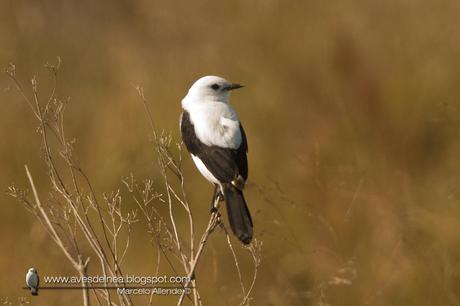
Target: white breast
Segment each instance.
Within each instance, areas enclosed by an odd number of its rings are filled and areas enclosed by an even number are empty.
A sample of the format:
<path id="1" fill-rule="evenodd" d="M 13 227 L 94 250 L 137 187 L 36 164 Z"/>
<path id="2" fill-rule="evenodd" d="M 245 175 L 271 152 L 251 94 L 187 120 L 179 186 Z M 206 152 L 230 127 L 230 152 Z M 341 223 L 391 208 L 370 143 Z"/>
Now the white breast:
<path id="1" fill-rule="evenodd" d="M 237 149 L 240 145 L 242 141 L 242 137 L 240 129 L 238 116 L 232 107 L 226 103 L 218 102 L 214 102 L 212 103 L 207 103 L 190 105 L 186 110 L 189 112 L 191 122 L 193 123 L 195 130 L 195 134 L 200 141 L 209 146 L 217 146 L 225 148 L 230 148 Z"/>

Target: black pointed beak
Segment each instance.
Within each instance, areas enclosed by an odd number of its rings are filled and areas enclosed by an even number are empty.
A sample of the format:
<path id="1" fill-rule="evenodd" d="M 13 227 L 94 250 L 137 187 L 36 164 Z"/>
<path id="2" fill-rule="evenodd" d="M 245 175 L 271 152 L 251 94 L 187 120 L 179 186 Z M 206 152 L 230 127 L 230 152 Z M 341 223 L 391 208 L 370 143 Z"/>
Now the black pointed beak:
<path id="1" fill-rule="evenodd" d="M 243 85 L 235 83 L 233 83 L 231 84 L 225 88 L 230 91 L 231 90 L 238 89 L 244 87 Z"/>

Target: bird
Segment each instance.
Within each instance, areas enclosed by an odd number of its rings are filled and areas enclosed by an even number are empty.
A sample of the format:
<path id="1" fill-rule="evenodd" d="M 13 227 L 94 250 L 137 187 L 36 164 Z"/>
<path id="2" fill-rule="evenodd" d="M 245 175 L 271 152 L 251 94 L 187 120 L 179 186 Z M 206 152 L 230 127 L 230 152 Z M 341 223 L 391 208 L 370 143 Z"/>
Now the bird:
<path id="1" fill-rule="evenodd" d="M 225 203 L 230 226 L 235 236 L 244 244 L 249 244 L 253 236 L 253 223 L 243 192 L 244 187 L 248 177 L 248 162 L 247 158 L 248 146 L 245 132 L 235 110 L 229 103 L 230 92 L 245 86 L 236 83 L 232 83 L 221 77 L 215 76 L 204 76 L 197 80 L 190 88 L 181 102 L 183 110 L 180 119 L 180 127 L 182 140 L 190 154 L 199 172 L 210 182 L 214 185 L 213 204 L 216 197 L 222 196 Z"/>
<path id="2" fill-rule="evenodd" d="M 35 296 L 38 295 L 39 279 L 39 277 L 36 269 L 32 267 L 32 268 L 29 269 L 26 275 L 26 283 L 27 287 L 29 287 L 31 291 L 31 294 Z"/>

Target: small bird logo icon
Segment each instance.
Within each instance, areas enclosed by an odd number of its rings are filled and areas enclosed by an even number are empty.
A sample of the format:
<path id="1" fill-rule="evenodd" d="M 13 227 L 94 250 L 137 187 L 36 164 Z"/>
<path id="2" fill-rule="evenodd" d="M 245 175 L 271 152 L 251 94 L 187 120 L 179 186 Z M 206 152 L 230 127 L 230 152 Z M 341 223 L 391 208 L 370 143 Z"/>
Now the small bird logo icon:
<path id="1" fill-rule="evenodd" d="M 31 294 L 35 296 L 38 295 L 39 279 L 39 277 L 36 269 L 32 267 L 32 268 L 29 269 L 26 275 L 26 283 L 27 287 L 29 287 L 31 291 Z"/>

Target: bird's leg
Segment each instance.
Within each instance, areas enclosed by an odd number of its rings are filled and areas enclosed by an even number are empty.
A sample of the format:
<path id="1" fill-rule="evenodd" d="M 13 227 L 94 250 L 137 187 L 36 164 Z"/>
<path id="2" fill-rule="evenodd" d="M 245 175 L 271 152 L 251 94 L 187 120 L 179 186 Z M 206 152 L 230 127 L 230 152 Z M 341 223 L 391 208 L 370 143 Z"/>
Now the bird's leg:
<path id="1" fill-rule="evenodd" d="M 222 192 L 222 188 L 221 190 L 220 186 L 218 186 L 218 191 L 217 195 L 218 199 L 218 202 L 220 202 L 224 201 L 224 197 Z"/>
<path id="2" fill-rule="evenodd" d="M 214 213 L 218 211 L 218 203 L 224 200 L 224 198 L 220 187 L 218 184 L 214 184 L 214 190 L 211 205 L 211 210 L 210 208 L 211 213 Z"/>
<path id="3" fill-rule="evenodd" d="M 220 189 L 219 191 L 219 186 L 216 184 L 214 184 L 214 189 L 212 198 L 210 212 L 212 213 L 210 214 L 218 212 L 217 205 L 215 205 L 216 199 L 216 197 L 219 197 Z"/>

